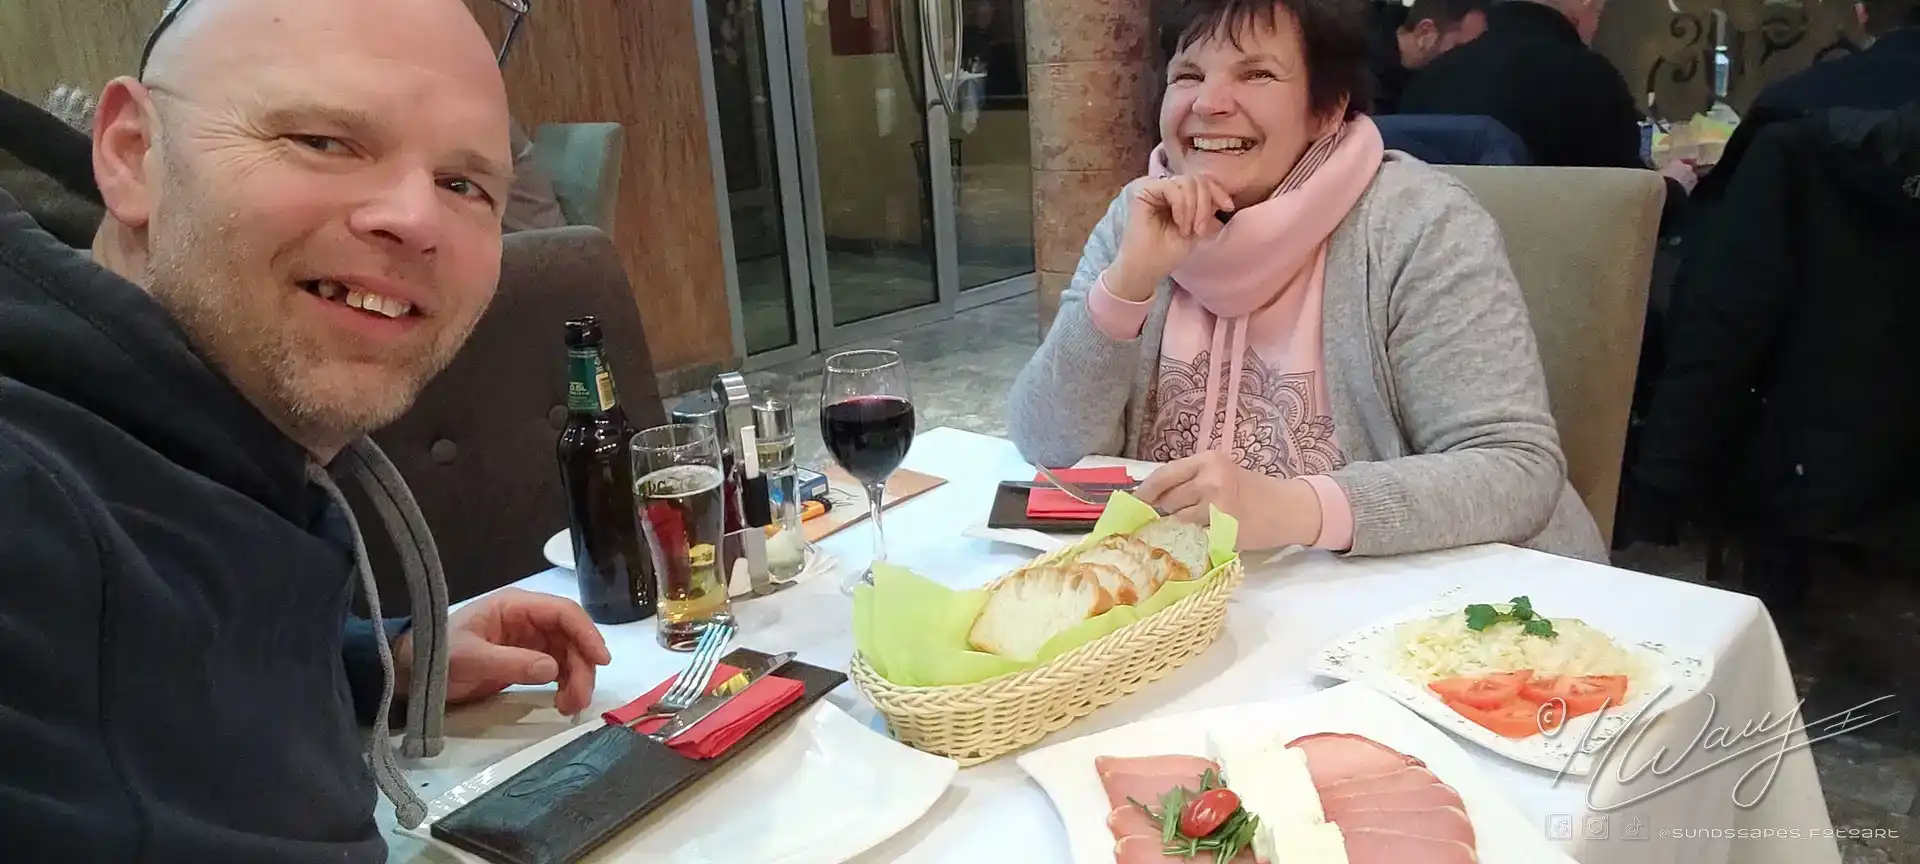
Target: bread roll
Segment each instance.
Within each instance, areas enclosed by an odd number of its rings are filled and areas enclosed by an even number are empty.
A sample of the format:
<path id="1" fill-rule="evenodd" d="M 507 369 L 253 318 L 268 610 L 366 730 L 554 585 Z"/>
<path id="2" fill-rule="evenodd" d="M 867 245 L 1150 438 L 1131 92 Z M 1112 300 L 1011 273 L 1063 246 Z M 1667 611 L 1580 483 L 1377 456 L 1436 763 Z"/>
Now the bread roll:
<path id="1" fill-rule="evenodd" d="M 1170 554 L 1181 564 L 1186 574 L 1172 577 L 1181 580 L 1199 578 L 1211 570 L 1208 536 L 1206 530 L 1200 526 L 1173 518 L 1160 518 L 1132 533 L 1133 537 Z"/>
<path id="2" fill-rule="evenodd" d="M 1020 571 L 991 590 L 988 602 L 969 633 L 969 645 L 978 650 L 1020 660 L 1034 660 L 1044 644 L 1056 635 L 1110 609 L 1114 604 L 1112 595 L 1101 585 L 1101 573 L 1078 564 L 1037 566 Z"/>
<path id="3" fill-rule="evenodd" d="M 1168 553 L 1131 536 L 1118 535 L 1106 538 L 1076 558 L 1079 563 L 1104 565 L 1114 568 L 1126 577 L 1127 587 L 1125 591 L 1116 591 L 1109 587 L 1117 605 L 1134 605 L 1150 597 L 1167 581 L 1186 578 L 1185 568 Z"/>

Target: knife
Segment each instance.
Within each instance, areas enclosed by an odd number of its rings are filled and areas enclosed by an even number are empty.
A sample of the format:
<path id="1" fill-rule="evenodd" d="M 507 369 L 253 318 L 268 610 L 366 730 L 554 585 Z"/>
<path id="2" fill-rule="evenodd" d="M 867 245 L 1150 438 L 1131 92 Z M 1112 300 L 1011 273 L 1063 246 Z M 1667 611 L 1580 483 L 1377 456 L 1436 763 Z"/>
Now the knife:
<path id="1" fill-rule="evenodd" d="M 664 744 L 669 742 L 721 708 L 734 697 L 743 692 L 755 682 L 788 664 L 797 657 L 795 652 L 786 652 L 767 659 L 760 664 L 742 671 L 674 716 L 671 721 L 646 737 Z"/>

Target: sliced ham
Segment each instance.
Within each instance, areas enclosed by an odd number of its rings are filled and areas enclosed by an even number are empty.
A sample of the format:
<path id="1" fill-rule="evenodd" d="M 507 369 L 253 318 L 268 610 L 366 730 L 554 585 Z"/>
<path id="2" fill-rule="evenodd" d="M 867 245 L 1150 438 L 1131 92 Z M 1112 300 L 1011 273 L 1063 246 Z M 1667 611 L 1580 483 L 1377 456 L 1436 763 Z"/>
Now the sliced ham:
<path id="1" fill-rule="evenodd" d="M 1315 786 L 1321 789 L 1345 781 L 1383 776 L 1397 772 L 1405 767 L 1426 767 L 1420 761 L 1362 736 L 1343 733 L 1318 733 L 1291 741 L 1287 746 L 1303 749 L 1306 753 L 1309 771 Z"/>
<path id="2" fill-rule="evenodd" d="M 1334 821 L 1344 832 L 1369 831 L 1392 831 L 1429 839 L 1462 843 L 1471 847 L 1475 845 L 1475 836 L 1471 823 L 1464 810 L 1456 807 L 1436 807 L 1415 810 L 1395 809 L 1359 809 L 1344 811 Z"/>
<path id="3" fill-rule="evenodd" d="M 1431 838 L 1394 830 L 1363 828 L 1348 830 L 1342 827 L 1349 864 L 1474 864 L 1479 861 L 1474 846 L 1456 840 Z"/>
<path id="4" fill-rule="evenodd" d="M 1103 777 L 1115 772 L 1138 774 L 1163 775 L 1183 775 L 1197 778 L 1208 770 L 1218 770 L 1219 766 L 1211 760 L 1197 756 L 1181 755 L 1163 755 L 1144 757 L 1120 757 L 1104 756 L 1096 757 L 1095 764 L 1097 773 Z"/>
<path id="5" fill-rule="evenodd" d="M 1385 774 L 1348 780 L 1317 788 L 1322 797 L 1393 791 L 1417 788 L 1439 782 L 1437 777 L 1427 768 L 1414 766 L 1405 766 L 1398 770 Z"/>
<path id="6" fill-rule="evenodd" d="M 1116 809 L 1129 805 L 1129 798 L 1147 804 L 1156 804 L 1162 795 L 1176 787 L 1199 789 L 1202 774 L 1209 770 L 1217 770 L 1217 765 L 1210 760 L 1189 756 L 1158 756 L 1137 758 L 1096 757 L 1096 768 L 1108 797 L 1110 807 Z"/>
<path id="7" fill-rule="evenodd" d="M 1113 809 L 1108 816 L 1107 823 L 1116 840 L 1124 839 L 1129 836 L 1148 836 L 1158 839 L 1163 833 L 1161 825 L 1154 821 L 1139 807 L 1129 804 Z"/>
<path id="8" fill-rule="evenodd" d="M 1211 856 L 1189 859 L 1178 856 L 1164 854 L 1159 835 L 1150 837 L 1130 836 L 1117 841 L 1114 849 L 1116 864 L 1165 864 L 1170 861 L 1179 864 L 1190 864 L 1212 861 Z M 1255 864 L 1256 859 L 1250 848 L 1242 851 L 1230 860 L 1234 864 Z M 1349 864 L 1361 864 L 1352 860 Z"/>
<path id="9" fill-rule="evenodd" d="M 1101 777 L 1107 795 L 1110 808 L 1116 809 L 1130 805 L 1129 798 L 1144 804 L 1157 805 L 1162 795 L 1178 786 L 1197 791 L 1201 784 L 1199 775 L 1184 776 L 1176 775 L 1148 775 L 1124 773 L 1115 773 Z"/>
<path id="10" fill-rule="evenodd" d="M 1464 805 L 1457 792 L 1442 782 L 1416 788 L 1349 795 L 1322 796 L 1322 804 L 1328 820 L 1339 823 L 1341 814 L 1358 810 L 1413 810 L 1446 807 L 1455 807 L 1464 810 Z"/>

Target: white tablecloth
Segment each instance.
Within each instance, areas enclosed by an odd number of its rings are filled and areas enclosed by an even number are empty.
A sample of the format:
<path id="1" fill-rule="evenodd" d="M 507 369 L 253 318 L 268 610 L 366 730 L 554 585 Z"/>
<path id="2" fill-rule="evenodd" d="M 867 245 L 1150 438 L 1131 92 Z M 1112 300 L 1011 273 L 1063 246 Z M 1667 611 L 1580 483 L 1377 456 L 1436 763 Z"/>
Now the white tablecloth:
<path id="1" fill-rule="evenodd" d="M 1512 763 L 1465 742 L 1484 770 L 1542 832 L 1571 834 L 1560 847 L 1583 864 L 1711 862 L 1837 864 L 1839 856 L 1811 755 L 1802 747 L 1779 758 L 1777 775 L 1761 795 L 1765 766 L 1736 792 L 1744 772 L 1783 747 L 1770 744 L 1687 779 L 1681 778 L 1798 723 L 1729 746 L 1702 725 L 1742 727 L 1796 715 L 1797 701 L 1780 642 L 1764 607 L 1746 596 L 1500 545 L 1391 559 L 1343 559 L 1317 552 L 1251 557 L 1247 581 L 1235 596 L 1221 641 L 1184 668 L 1059 732 L 1050 743 L 1146 718 L 1300 693 L 1332 684 L 1303 671 L 1317 650 L 1352 629 L 1422 604 L 1455 585 L 1495 601 L 1552 585 L 1618 617 L 1622 612 L 1676 651 L 1711 659 L 1716 669 L 1707 692 L 1655 724 L 1628 757 L 1599 772 L 1590 797 L 1587 782 Z M 938 428 L 917 438 L 906 466 L 950 480 L 948 484 L 887 513 L 891 559 L 954 586 L 975 586 L 1031 557 L 1029 551 L 961 536 L 964 528 L 980 519 L 999 479 L 1030 478 L 1031 472 L 1005 440 Z M 916 825 L 857 860 L 861 862 L 1067 862 L 1064 832 L 1045 794 L 1008 758 L 961 771 L 953 789 Z M 520 748 L 563 730 L 569 721 L 552 711 L 550 689 L 517 691 L 449 714 L 449 745 L 441 756 L 408 764 L 416 788 L 428 798 Z M 851 602 L 830 579 L 819 579 L 773 596 L 737 603 L 742 645 L 770 651 L 796 650 L 807 663 L 845 670 L 851 654 Z M 676 671 L 685 658 L 657 648 L 650 621 L 604 629 L 616 662 L 601 672 L 590 718 L 630 699 Z M 851 568 L 869 560 L 869 529 L 856 526 L 824 544 Z M 522 588 L 569 596 L 576 592 L 570 572 L 552 569 L 519 582 Z M 828 698 L 858 718 L 877 724 L 874 712 L 850 683 Z M 424 843 L 390 833 L 395 862 L 438 860 Z M 1663 744 L 1668 755 L 1625 787 L 1614 778 L 1646 764 Z M 1612 812 L 1590 812 L 1657 786 L 1668 790 Z M 392 826 L 391 808 L 382 804 L 382 824 Z"/>

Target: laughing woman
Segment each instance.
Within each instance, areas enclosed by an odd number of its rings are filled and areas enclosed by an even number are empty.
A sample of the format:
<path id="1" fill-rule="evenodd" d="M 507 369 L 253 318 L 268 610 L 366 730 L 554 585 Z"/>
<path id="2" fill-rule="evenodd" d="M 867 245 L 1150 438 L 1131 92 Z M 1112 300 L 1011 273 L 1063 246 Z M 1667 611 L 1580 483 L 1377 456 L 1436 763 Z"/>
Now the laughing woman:
<path id="1" fill-rule="evenodd" d="M 1498 541 L 1594 560 L 1606 559 L 1593 519 L 1569 485 L 1528 315 L 1493 219 L 1450 176 L 1397 152 L 1386 153 L 1374 124 L 1353 107 L 1367 103 L 1366 0 L 1188 0 L 1183 9 L 1149 174 L 1125 188 L 1093 232 L 1049 335 L 1017 381 L 1010 404 L 1011 435 L 1029 460 L 1058 467 L 1096 453 L 1165 462 L 1137 493 L 1165 512 L 1199 519 L 1210 503 L 1239 518 L 1244 549 L 1305 545 L 1363 555 L 1397 554 Z"/>

